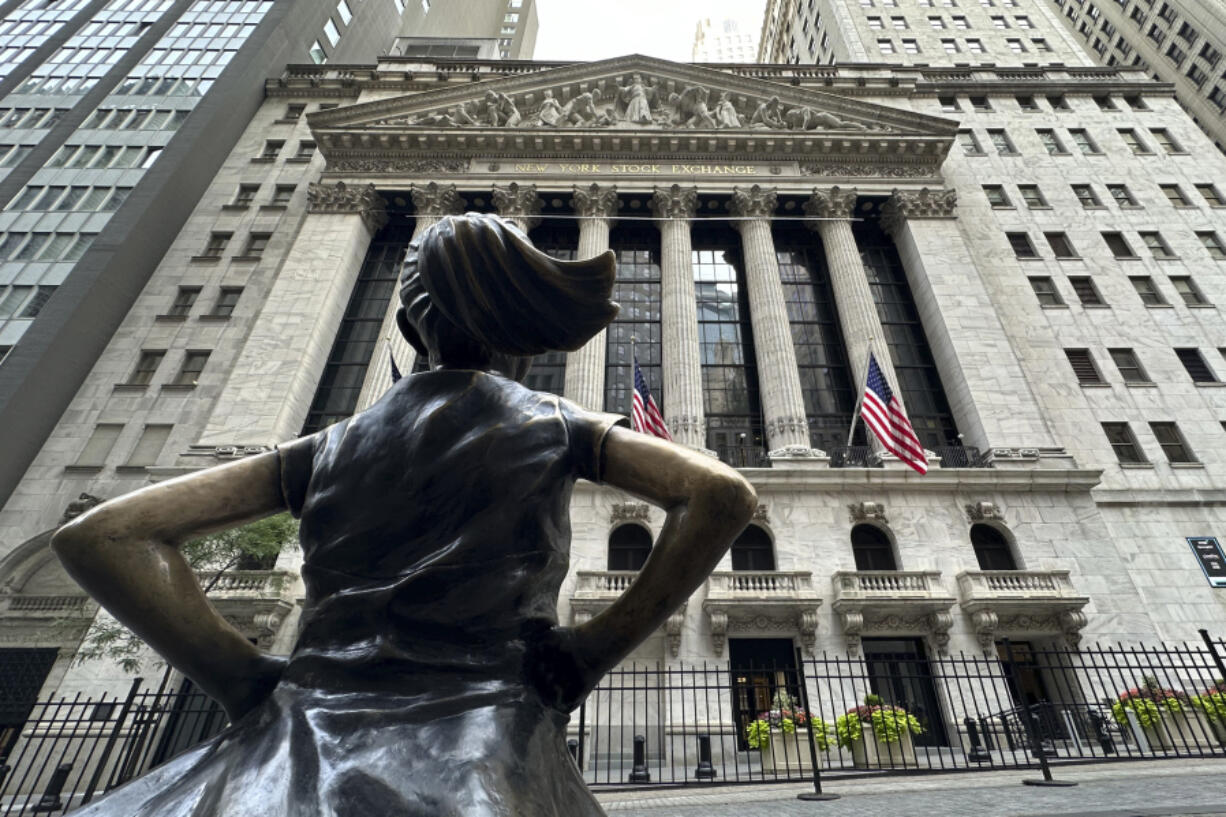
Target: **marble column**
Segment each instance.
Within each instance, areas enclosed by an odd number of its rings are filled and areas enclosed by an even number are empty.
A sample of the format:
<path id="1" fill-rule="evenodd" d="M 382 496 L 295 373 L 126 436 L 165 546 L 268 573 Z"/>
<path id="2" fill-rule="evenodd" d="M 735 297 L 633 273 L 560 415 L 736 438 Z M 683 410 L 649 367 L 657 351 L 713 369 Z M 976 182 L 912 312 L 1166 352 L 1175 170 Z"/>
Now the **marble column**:
<path id="1" fill-rule="evenodd" d="M 397 270 L 397 282 L 380 328 L 379 341 L 367 371 L 355 412 L 363 411 L 379 399 L 391 386 L 391 358 L 395 360 L 399 370 L 404 376 L 410 373 L 416 361 L 416 352 L 401 335 L 395 317 L 400 305 L 399 294 L 399 270 Z M 454 184 L 442 185 L 431 181 L 428 185 L 413 185 L 410 192 L 415 207 L 414 242 L 427 229 L 446 215 L 463 213 L 465 205 Z"/>
<path id="2" fill-rule="evenodd" d="M 373 235 L 386 223 L 385 203 L 372 185 L 351 188 L 340 182 L 308 186 L 308 211 L 255 324 L 247 338 L 194 452 L 204 455 L 220 447 L 258 448 L 291 439 L 301 431 Z"/>
<path id="3" fill-rule="evenodd" d="M 851 220 L 857 197 L 856 190 L 845 190 L 836 186 L 826 191 L 816 190 L 805 205 L 806 214 L 823 220 L 809 223 L 810 228 L 819 232 L 823 242 L 833 291 L 852 375 L 855 396 L 862 394 L 865 386 L 870 346 L 880 368 L 898 399 L 905 404 L 899 380 L 895 373 L 883 329 L 853 232 Z M 867 433 L 867 439 L 875 452 L 884 451 L 872 433 Z"/>
<path id="4" fill-rule="evenodd" d="M 675 441 L 697 449 L 706 450 L 705 424 L 695 288 L 693 279 L 690 223 L 697 209 L 697 188 L 673 185 L 668 188 L 655 188 L 651 204 L 652 210 L 659 219 L 656 223 L 661 232 L 661 325 L 663 406 L 666 423 Z"/>
<path id="5" fill-rule="evenodd" d="M 574 213 L 580 217 L 578 259 L 594 258 L 608 249 L 611 222 L 617 211 L 618 199 L 615 186 L 602 186 L 594 183 L 587 187 L 575 186 L 571 203 Z M 602 411 L 604 407 L 607 332 L 602 330 L 577 351 L 568 354 L 565 373 L 564 393 L 567 398 L 589 409 Z"/>
<path id="6" fill-rule="evenodd" d="M 1043 338 L 1051 335 L 1028 326 L 1022 310 L 1007 323 L 1000 320 L 995 304 L 1034 298 L 1024 276 L 982 275 L 957 217 L 956 191 L 922 189 L 918 191 L 895 191 L 882 209 L 881 225 L 895 242 L 955 420 L 968 445 L 1000 451 L 998 465 L 1005 464 L 1012 452 L 1040 448 L 1045 463 L 1058 467 L 1062 452 L 1031 388 L 1026 369 L 1041 383 L 1052 354 L 1061 354 L 1054 342 L 1045 349 Z"/>
<path id="7" fill-rule="evenodd" d="M 812 450 L 795 351 L 770 221 L 777 202 L 776 191 L 755 185 L 747 190 L 734 187 L 730 211 L 739 219 L 732 222 L 742 237 L 747 285 L 762 407 L 769 450 L 772 459 L 779 458 L 822 456 L 822 452 Z"/>
<path id="8" fill-rule="evenodd" d="M 514 224 L 527 234 L 541 221 L 539 215 L 544 202 L 538 195 L 536 185 L 521 185 L 515 181 L 505 186 L 495 185 L 492 191 L 492 199 L 499 216 Z"/>

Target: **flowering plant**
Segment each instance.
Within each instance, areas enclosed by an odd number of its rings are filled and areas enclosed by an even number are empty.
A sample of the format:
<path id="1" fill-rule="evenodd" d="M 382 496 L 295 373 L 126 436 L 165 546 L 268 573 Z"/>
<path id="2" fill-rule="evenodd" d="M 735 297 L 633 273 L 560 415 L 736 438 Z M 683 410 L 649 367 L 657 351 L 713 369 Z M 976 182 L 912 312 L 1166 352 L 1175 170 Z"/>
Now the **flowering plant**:
<path id="1" fill-rule="evenodd" d="M 812 728 L 816 744 L 820 750 L 826 751 L 828 744 L 830 726 L 823 720 L 818 718 L 815 723 L 806 710 L 798 706 L 794 698 L 785 691 L 779 690 L 772 699 L 772 709 L 759 714 L 758 718 L 747 725 L 746 740 L 749 746 L 754 749 L 759 749 L 769 745 L 772 730 L 780 731 L 786 735 L 794 734 L 797 728 Z"/>
<path id="2" fill-rule="evenodd" d="M 1219 721 L 1226 725 L 1226 680 L 1217 679 L 1212 687 L 1200 695 L 1191 699 L 1192 705 L 1203 711 L 1206 717 L 1211 721 Z"/>
<path id="3" fill-rule="evenodd" d="M 1186 692 L 1162 687 L 1154 676 L 1144 676 L 1141 685 L 1120 693 L 1117 700 L 1112 705 L 1112 716 L 1121 725 L 1128 725 L 1127 709 L 1133 711 L 1140 725 L 1144 728 L 1150 728 L 1156 726 L 1164 711 L 1174 713 L 1182 712 L 1192 702 Z"/>
<path id="4" fill-rule="evenodd" d="M 836 720 L 836 731 L 839 745 L 850 748 L 854 742 L 862 739 L 866 725 L 871 729 L 876 740 L 885 743 L 896 743 L 901 741 L 905 732 L 914 735 L 922 734 L 924 730 L 917 718 L 902 707 L 885 705 L 880 696 L 870 694 L 865 697 L 863 706 L 859 706 L 850 710 Z"/>

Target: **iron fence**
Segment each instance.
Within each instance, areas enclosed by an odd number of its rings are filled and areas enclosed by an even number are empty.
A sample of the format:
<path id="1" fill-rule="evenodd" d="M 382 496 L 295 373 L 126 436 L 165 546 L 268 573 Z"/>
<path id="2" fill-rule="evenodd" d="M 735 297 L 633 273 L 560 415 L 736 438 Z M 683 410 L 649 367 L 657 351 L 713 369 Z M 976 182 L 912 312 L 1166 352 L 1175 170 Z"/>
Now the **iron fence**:
<path id="1" fill-rule="evenodd" d="M 793 655 L 779 662 L 634 663 L 609 673 L 570 720 L 567 743 L 588 784 L 594 787 L 646 784 L 772 783 L 817 781 L 821 775 L 847 776 L 1022 768 L 1068 763 L 1180 757 L 1226 757 L 1226 642 L 1204 636 L 1204 645 L 1056 647 L 1005 641 L 989 644 L 986 654 L 930 655 L 919 639 L 865 639 L 856 654 Z M 227 722 L 221 708 L 187 684 L 177 692 L 146 690 L 137 678 L 125 696 L 36 702 L 24 724 L 0 735 L 0 815 L 62 814 L 135 777 L 223 730 Z"/>

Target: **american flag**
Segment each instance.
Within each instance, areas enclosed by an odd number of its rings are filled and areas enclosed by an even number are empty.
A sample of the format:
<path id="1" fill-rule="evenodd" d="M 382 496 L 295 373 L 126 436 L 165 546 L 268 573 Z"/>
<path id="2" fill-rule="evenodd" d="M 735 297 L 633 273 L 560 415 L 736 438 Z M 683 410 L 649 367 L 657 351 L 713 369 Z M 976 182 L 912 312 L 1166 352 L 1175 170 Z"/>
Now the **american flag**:
<path id="1" fill-rule="evenodd" d="M 632 424 L 633 430 L 652 435 L 671 441 L 672 437 L 666 427 L 660 411 L 654 399 L 651 395 L 635 356 L 633 360 L 634 388 L 632 399 Z"/>
<path id="2" fill-rule="evenodd" d="M 901 403 L 891 390 L 871 351 L 868 372 L 861 410 L 865 423 L 873 432 L 885 448 L 919 473 L 927 474 L 927 463 L 923 448 L 903 410 Z"/>

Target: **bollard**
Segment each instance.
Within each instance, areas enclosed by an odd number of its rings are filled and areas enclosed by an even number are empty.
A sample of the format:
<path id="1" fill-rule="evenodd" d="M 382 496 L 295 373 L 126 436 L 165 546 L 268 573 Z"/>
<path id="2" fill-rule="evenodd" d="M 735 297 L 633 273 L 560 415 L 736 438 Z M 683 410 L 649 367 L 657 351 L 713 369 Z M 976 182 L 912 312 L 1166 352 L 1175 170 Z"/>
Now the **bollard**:
<path id="1" fill-rule="evenodd" d="M 1030 724 L 1031 733 L 1034 737 L 1032 750 L 1036 757 L 1052 757 L 1056 755 L 1056 751 L 1054 745 L 1050 739 L 1042 737 L 1042 724 L 1038 714 L 1032 709 L 1028 709 L 1025 716 L 1029 720 Z"/>
<path id="2" fill-rule="evenodd" d="M 577 739 L 572 738 L 567 740 L 567 749 L 573 761 L 578 765 L 578 757 L 579 743 Z"/>
<path id="3" fill-rule="evenodd" d="M 964 722 L 971 747 L 967 755 L 968 760 L 976 763 L 991 762 L 992 758 L 990 753 L 981 745 L 978 727 L 973 718 L 967 717 Z"/>
<path id="4" fill-rule="evenodd" d="M 1104 719 L 1102 715 L 1096 711 L 1090 710 L 1089 715 L 1094 736 L 1100 745 L 1104 755 L 1115 754 L 1115 749 L 1114 742 L 1107 731 Z"/>
<path id="5" fill-rule="evenodd" d="M 632 783 L 646 783 L 651 782 L 651 776 L 647 766 L 645 757 L 646 751 L 646 737 L 637 734 L 634 738 L 633 761 L 633 767 L 628 779 Z"/>
<path id="6" fill-rule="evenodd" d="M 1003 733 L 1006 741 L 1008 752 L 1016 752 L 1017 747 L 1012 733 L 1008 719 L 1008 715 L 1002 713 L 999 717 L 1001 721 Z"/>
<path id="7" fill-rule="evenodd" d="M 46 789 L 39 801 L 33 808 L 32 812 L 48 812 L 62 810 L 64 805 L 61 799 L 61 792 L 73 767 L 71 763 L 63 763 L 58 765 L 53 773 Z"/>
<path id="8" fill-rule="evenodd" d="M 989 718 L 979 718 L 979 727 L 984 746 L 989 751 L 994 750 L 996 747 L 993 737 L 993 731 L 991 727 L 991 723 Z"/>
<path id="9" fill-rule="evenodd" d="M 712 763 L 710 736 L 708 734 L 698 735 L 699 749 L 699 759 L 697 767 L 694 773 L 695 778 L 701 780 L 712 780 L 716 778 L 717 774 Z"/>

